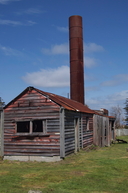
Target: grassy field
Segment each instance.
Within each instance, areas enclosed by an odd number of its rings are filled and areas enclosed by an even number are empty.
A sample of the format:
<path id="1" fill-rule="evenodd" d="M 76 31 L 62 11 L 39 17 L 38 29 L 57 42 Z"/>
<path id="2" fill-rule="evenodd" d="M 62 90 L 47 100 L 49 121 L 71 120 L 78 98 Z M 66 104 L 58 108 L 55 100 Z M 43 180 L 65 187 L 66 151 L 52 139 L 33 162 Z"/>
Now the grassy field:
<path id="1" fill-rule="evenodd" d="M 13 161 L 0 161 L 0 193 L 28 193 L 29 190 L 39 190 L 43 193 L 90 193 L 123 193 L 128 192 L 128 154 L 127 147 L 128 149 L 128 144 L 120 144 L 116 143 L 111 145 L 111 147 L 105 147 L 100 149 L 88 151 L 82 150 L 75 155 L 71 155 L 62 161 L 54 163 L 23 162 Z M 123 137 L 117 137 L 128 141 L 128 136 Z"/>

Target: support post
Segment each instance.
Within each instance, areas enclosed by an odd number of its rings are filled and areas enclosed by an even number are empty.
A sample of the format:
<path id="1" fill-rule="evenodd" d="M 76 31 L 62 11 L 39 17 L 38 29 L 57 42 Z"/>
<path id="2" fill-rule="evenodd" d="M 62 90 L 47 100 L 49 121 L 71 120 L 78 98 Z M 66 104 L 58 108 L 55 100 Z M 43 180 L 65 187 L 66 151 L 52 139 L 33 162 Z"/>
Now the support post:
<path id="1" fill-rule="evenodd" d="M 96 145 L 97 145 L 97 139 L 96 141 L 97 138 L 97 134 L 96 136 L 97 130 L 97 126 L 96 115 L 94 113 L 93 118 L 93 144 Z"/>
<path id="2" fill-rule="evenodd" d="M 65 133 L 64 118 L 64 108 L 61 108 L 60 113 L 60 157 L 63 158 L 65 157 Z"/>
<path id="3" fill-rule="evenodd" d="M 109 122 L 109 118 L 107 116 L 106 121 L 106 136 L 107 134 L 106 139 L 106 145 L 109 146 L 110 146 L 110 135 Z"/>
<path id="4" fill-rule="evenodd" d="M 83 116 L 81 116 L 81 137 L 82 149 L 83 147 Z"/>

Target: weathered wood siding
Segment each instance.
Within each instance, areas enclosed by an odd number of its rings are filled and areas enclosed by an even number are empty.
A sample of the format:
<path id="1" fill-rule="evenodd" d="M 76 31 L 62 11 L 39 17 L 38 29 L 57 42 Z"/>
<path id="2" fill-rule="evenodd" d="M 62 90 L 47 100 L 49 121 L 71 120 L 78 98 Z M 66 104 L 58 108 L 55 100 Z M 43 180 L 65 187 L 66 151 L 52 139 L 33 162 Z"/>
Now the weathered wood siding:
<path id="1" fill-rule="evenodd" d="M 86 114 L 78 112 L 68 111 L 66 109 L 65 114 L 65 149 L 65 155 L 67 155 L 75 152 L 80 150 L 80 148 L 83 148 L 87 146 L 92 144 L 93 142 L 93 115 Z M 89 120 L 89 130 L 87 130 L 87 123 L 86 121 L 88 116 Z"/>
<path id="2" fill-rule="evenodd" d="M 110 130 L 110 126 L 109 119 L 108 117 L 104 117 L 99 115 L 94 115 L 94 120 L 93 118 L 94 123 L 93 138 L 94 143 L 95 145 L 103 147 L 104 146 L 109 146 L 111 142 L 110 137 L 111 139 L 110 134 L 111 136 Z"/>
<path id="3" fill-rule="evenodd" d="M 64 129 L 65 143 L 65 155 L 69 155 L 69 154 L 73 153 L 78 150 L 82 147 L 82 131 L 81 118 L 81 114 L 76 112 L 65 110 L 65 115 L 64 119 L 65 125 Z M 75 131 L 76 123 L 78 127 L 77 134 Z"/>
<path id="4" fill-rule="evenodd" d="M 28 91 L 28 92 L 18 99 L 12 104 L 8 106 L 5 110 L 4 134 L 4 155 L 26 155 L 39 156 L 37 155 L 44 156 L 59 156 L 60 154 L 60 124 L 59 113 L 60 107 L 46 97 L 40 94 L 33 90 Z M 46 120 L 47 128 L 47 130 L 46 135 L 41 134 L 37 135 L 35 134 L 31 135 L 27 134 L 19 135 L 16 132 L 16 122 L 19 121 L 30 120 L 34 120 L 37 119 L 42 119 Z"/>
<path id="5" fill-rule="evenodd" d="M 101 142 L 102 144 L 102 128 L 103 126 L 102 117 L 98 115 L 94 115 L 93 120 L 93 126 L 94 124 L 93 129 L 93 141 L 94 145 L 101 146 L 102 146 Z"/>
<path id="6" fill-rule="evenodd" d="M 111 142 L 116 139 L 116 135 L 115 124 L 115 120 L 113 119 L 109 119 L 109 134 L 110 132 L 109 138 L 110 142 Z"/>
<path id="7" fill-rule="evenodd" d="M 83 114 L 82 115 L 83 132 L 83 148 L 87 146 L 92 144 L 93 142 L 93 115 Z M 87 129 L 87 117 L 89 122 L 88 131 Z"/>
<path id="8" fill-rule="evenodd" d="M 0 111 L 0 156 L 2 157 L 4 155 L 3 150 L 4 146 L 3 148 L 4 144 L 3 146 L 4 141 L 3 136 L 3 130 L 4 124 L 3 126 L 4 120 L 4 115 L 3 111 Z"/>

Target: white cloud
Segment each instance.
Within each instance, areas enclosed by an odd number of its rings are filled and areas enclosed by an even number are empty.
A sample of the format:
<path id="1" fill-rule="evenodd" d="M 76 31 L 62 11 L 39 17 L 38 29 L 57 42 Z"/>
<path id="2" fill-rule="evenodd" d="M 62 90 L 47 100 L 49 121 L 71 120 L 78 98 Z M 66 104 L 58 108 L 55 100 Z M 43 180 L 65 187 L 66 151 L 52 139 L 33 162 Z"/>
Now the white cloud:
<path id="1" fill-rule="evenodd" d="M 19 0 L 0 0 L 0 4 L 7 4 L 13 1 L 21 1 Z"/>
<path id="2" fill-rule="evenodd" d="M 0 24 L 3 25 L 10 25 L 14 26 L 19 25 L 24 25 L 22 23 L 18 21 L 6 20 L 1 20 L 0 18 Z"/>
<path id="3" fill-rule="evenodd" d="M 52 48 L 42 48 L 41 52 L 44 54 L 49 55 L 54 55 L 65 54 L 69 54 L 69 45 L 68 43 L 64 43 L 62 44 L 57 44 L 50 47 Z M 93 67 L 97 65 L 97 59 L 90 57 L 87 56 L 87 53 L 86 56 L 84 58 L 84 63 L 85 67 L 89 68 Z M 87 44 L 86 48 L 86 52 L 93 52 L 96 51 L 94 52 L 98 51 L 97 52 L 102 50 L 103 52 L 104 48 L 103 50 L 102 46 L 97 45 L 94 43 L 89 43 L 91 44 Z"/>
<path id="4" fill-rule="evenodd" d="M 27 23 L 23 23 L 19 21 L 5 20 L 1 20 L 0 18 L 0 25 L 4 25 L 17 26 L 31 26 L 35 24 L 36 24 L 36 22 L 30 21 L 25 22 Z"/>
<path id="5" fill-rule="evenodd" d="M 42 53 L 47 54 L 68 54 L 69 52 L 69 44 L 67 43 L 62 43 L 64 44 L 57 45 L 57 44 L 50 47 L 52 48 L 48 49 L 44 48 L 42 50 Z M 90 43 L 88 44 L 84 44 L 84 51 L 85 53 L 96 52 L 104 51 L 104 48 L 101 46 L 94 43 Z M 92 60 L 88 59 L 90 58 L 88 57 L 85 59 L 92 64 Z M 61 30 L 65 30 L 65 28 L 60 28 Z M 95 62 L 93 58 L 93 66 Z"/>
<path id="6" fill-rule="evenodd" d="M 126 100 L 127 97 L 128 99 L 128 90 L 123 90 L 123 91 L 115 93 L 110 95 L 104 96 L 94 97 L 86 100 L 87 106 L 88 104 L 91 109 L 96 109 L 105 108 L 109 110 L 111 109 L 111 107 L 119 105 L 122 109 L 124 107 L 124 103 Z"/>
<path id="7" fill-rule="evenodd" d="M 36 8 L 29 8 L 28 10 L 24 11 L 26 14 L 40 14 L 42 11 Z"/>
<path id="8" fill-rule="evenodd" d="M 9 47 L 1 46 L 0 44 L 0 50 L 4 52 L 5 55 L 10 56 L 21 56 L 22 54 L 23 53 L 19 51 L 11 48 Z"/>
<path id="9" fill-rule="evenodd" d="M 51 46 L 51 48 L 50 49 L 42 48 L 42 53 L 45 54 L 51 55 L 62 54 L 68 54 L 69 52 L 69 45 L 66 43 L 63 44 Z"/>
<path id="10" fill-rule="evenodd" d="M 104 48 L 100 45 L 98 45 L 94 43 L 87 43 L 89 44 L 85 43 L 84 45 L 84 49 L 85 53 L 95 52 L 99 52 L 104 51 Z"/>
<path id="11" fill-rule="evenodd" d="M 28 22 L 23 25 L 30 26 L 35 25 L 37 23 L 35 22 L 34 22 L 30 20 L 28 21 L 26 21 Z"/>
<path id="12" fill-rule="evenodd" d="M 124 101 L 124 103 L 127 97 L 128 99 L 128 90 L 124 90 L 120 92 L 118 92 L 108 96 L 107 99 L 108 101 L 112 100 L 114 102 L 112 103 L 117 103 L 118 105 L 118 102 Z"/>
<path id="13" fill-rule="evenodd" d="M 27 73 L 24 77 L 22 77 L 24 81 L 31 85 L 35 86 L 44 87 L 68 87 L 69 85 L 69 67 L 67 66 L 62 66 L 55 69 L 42 69 L 39 71 L 31 73 Z"/>
<path id="14" fill-rule="evenodd" d="M 62 32 L 68 32 L 68 30 L 69 32 L 68 27 L 57 27 L 58 30 Z"/>
<path id="15" fill-rule="evenodd" d="M 96 59 L 85 56 L 84 59 L 84 65 L 88 68 L 90 68 L 96 65 Z"/>
<path id="16" fill-rule="evenodd" d="M 45 12 L 37 8 L 30 8 L 26 10 L 23 10 L 16 12 L 18 15 L 27 14 L 31 15 L 34 14 L 42 14 L 40 13 Z"/>
<path id="17" fill-rule="evenodd" d="M 92 91 L 99 91 L 100 89 L 100 87 L 96 86 L 90 86 L 92 87 L 87 87 L 86 86 L 85 91 L 89 92 Z"/>
<path id="18" fill-rule="evenodd" d="M 105 81 L 100 85 L 103 86 L 116 86 L 128 81 L 128 74 L 119 74 L 115 76 L 111 79 L 113 80 Z"/>
<path id="19" fill-rule="evenodd" d="M 66 32 L 66 34 L 69 30 L 68 27 L 64 27 L 60 26 L 62 27 L 58 26 L 57 26 L 53 24 L 52 26 L 58 30 L 58 31 L 62 32 Z"/>

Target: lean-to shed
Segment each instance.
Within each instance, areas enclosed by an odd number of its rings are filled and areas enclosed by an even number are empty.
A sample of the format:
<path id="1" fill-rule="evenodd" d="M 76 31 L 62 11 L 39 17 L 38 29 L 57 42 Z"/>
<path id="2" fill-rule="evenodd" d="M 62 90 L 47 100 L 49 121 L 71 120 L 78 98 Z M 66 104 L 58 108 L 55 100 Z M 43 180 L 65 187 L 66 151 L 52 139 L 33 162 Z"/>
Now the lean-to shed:
<path id="1" fill-rule="evenodd" d="M 93 115 L 95 112 L 83 104 L 67 98 L 46 92 L 40 90 L 33 87 L 28 87 L 13 100 L 4 107 L 4 158 L 7 159 L 32 160 L 38 160 L 44 157 L 64 158 L 65 156 L 77 151 L 81 148 L 93 143 Z"/>
<path id="2" fill-rule="evenodd" d="M 98 114 L 94 114 L 93 119 L 93 144 L 101 147 L 108 146 L 110 146 L 113 140 L 114 141 L 115 139 L 115 117 L 103 115 Z"/>

